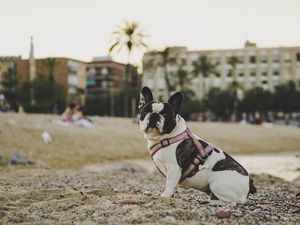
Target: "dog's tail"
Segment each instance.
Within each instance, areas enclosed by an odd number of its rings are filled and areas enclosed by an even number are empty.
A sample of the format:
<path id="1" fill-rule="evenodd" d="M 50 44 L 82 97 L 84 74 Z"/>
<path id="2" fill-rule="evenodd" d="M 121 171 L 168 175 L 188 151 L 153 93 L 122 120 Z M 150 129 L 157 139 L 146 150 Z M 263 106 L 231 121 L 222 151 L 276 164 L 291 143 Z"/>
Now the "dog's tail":
<path id="1" fill-rule="evenodd" d="M 253 194 L 257 192 L 256 188 L 252 179 L 249 177 L 249 193 Z"/>

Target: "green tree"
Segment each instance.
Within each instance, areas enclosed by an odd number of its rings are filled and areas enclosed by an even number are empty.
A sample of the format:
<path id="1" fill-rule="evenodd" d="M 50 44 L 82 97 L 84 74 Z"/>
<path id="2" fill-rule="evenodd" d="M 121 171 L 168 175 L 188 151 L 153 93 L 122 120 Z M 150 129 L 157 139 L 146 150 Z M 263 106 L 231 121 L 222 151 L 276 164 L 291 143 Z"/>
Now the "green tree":
<path id="1" fill-rule="evenodd" d="M 230 66 L 231 64 L 231 73 L 233 76 L 233 81 L 236 81 L 237 80 L 236 67 L 239 62 L 240 64 L 240 62 L 239 58 L 235 56 L 232 56 L 228 58 L 227 62 Z"/>
<path id="2" fill-rule="evenodd" d="M 212 88 L 211 88 L 205 96 L 203 101 L 204 107 L 204 108 L 208 109 L 213 112 L 216 116 L 217 121 L 218 120 L 227 121 L 230 119 L 230 115 L 233 113 L 234 109 L 234 97 L 232 93 L 228 90 L 222 90 L 219 88 L 214 88 L 216 87 Z"/>
<path id="3" fill-rule="evenodd" d="M 266 113 L 271 110 L 272 106 L 272 101 L 273 101 L 271 92 L 267 90 L 265 90 L 259 87 L 255 87 L 245 92 L 244 97 L 240 104 L 240 109 L 249 113 L 251 112 L 253 113 L 257 111 L 257 112 Z"/>
<path id="4" fill-rule="evenodd" d="M 39 76 L 31 82 L 26 82 L 22 84 L 19 88 L 18 92 L 21 97 L 19 98 L 21 102 L 24 106 L 26 112 L 47 113 L 52 113 L 53 108 L 55 105 L 58 111 L 62 111 L 65 107 L 66 103 L 66 92 L 63 86 L 59 85 L 54 80 L 52 84 L 48 78 L 48 77 L 43 76 Z M 33 92 L 33 97 L 35 101 L 34 105 L 30 104 L 30 92 L 31 88 Z M 53 88 L 53 94 L 50 93 Z"/>
<path id="5" fill-rule="evenodd" d="M 10 106 L 16 110 L 18 102 L 17 89 L 18 82 L 16 72 L 15 64 L 13 63 L 11 63 L 8 68 L 7 71 L 4 72 L 2 76 L 1 84 L 3 88 L 3 93 L 5 96 Z"/>
<path id="6" fill-rule="evenodd" d="M 46 58 L 43 62 L 44 66 L 47 68 L 48 72 L 48 77 L 50 82 L 53 83 L 54 83 L 54 78 L 55 80 L 54 75 L 55 69 L 56 67 L 59 63 L 56 58 Z"/>
<path id="7" fill-rule="evenodd" d="M 243 96 L 239 96 L 239 93 L 243 93 L 243 85 L 241 85 L 238 81 L 234 80 L 232 80 L 234 81 L 230 83 L 227 89 L 228 89 L 229 93 L 230 91 L 234 99 L 234 111 L 235 121 L 239 120 L 238 119 L 238 107 L 239 101 L 242 99 L 238 99 L 242 97 Z"/>
<path id="8" fill-rule="evenodd" d="M 135 49 L 146 48 L 148 47 L 146 43 L 144 42 L 144 38 L 147 36 L 143 31 L 140 26 L 137 22 L 125 22 L 125 24 L 121 27 L 119 26 L 117 30 L 112 33 L 113 37 L 113 40 L 109 50 L 110 55 L 115 49 L 118 53 L 123 49 L 127 50 L 128 57 L 127 66 L 125 75 L 125 79 L 124 92 L 125 90 L 124 99 L 124 107 L 125 117 L 129 117 L 129 93 L 128 86 L 129 88 L 130 65 L 131 57 L 132 53 Z"/>
<path id="9" fill-rule="evenodd" d="M 216 68 L 217 64 L 213 64 L 210 59 L 206 56 L 200 56 L 197 60 L 193 62 L 193 67 L 194 67 L 192 72 L 195 78 L 196 77 L 201 76 L 202 80 L 202 95 L 203 95 L 207 92 L 205 84 L 205 78 L 208 78 L 210 74 L 212 74 L 216 73 Z"/>
<path id="10" fill-rule="evenodd" d="M 291 81 L 286 84 L 282 84 L 275 87 L 275 90 L 273 98 L 274 98 L 273 103 L 273 109 L 276 111 L 291 112 L 300 111 L 300 91 L 297 90 L 296 85 L 293 81 Z"/>
<path id="11" fill-rule="evenodd" d="M 172 57 L 170 57 L 171 48 L 170 47 L 166 47 L 163 51 L 160 52 L 161 55 L 163 60 L 162 63 L 163 68 L 164 66 L 164 75 L 167 87 L 167 92 L 169 97 L 171 95 L 169 94 L 173 91 L 175 91 L 175 89 L 174 85 L 171 84 L 169 75 L 168 66 L 170 64 L 174 65 L 176 60 Z"/>
<path id="12" fill-rule="evenodd" d="M 186 119 L 188 120 L 193 119 L 193 116 L 201 112 L 203 109 L 202 101 L 196 98 L 196 97 L 195 93 L 191 90 L 185 89 L 184 92 L 184 99 L 181 110 L 180 114 Z"/>

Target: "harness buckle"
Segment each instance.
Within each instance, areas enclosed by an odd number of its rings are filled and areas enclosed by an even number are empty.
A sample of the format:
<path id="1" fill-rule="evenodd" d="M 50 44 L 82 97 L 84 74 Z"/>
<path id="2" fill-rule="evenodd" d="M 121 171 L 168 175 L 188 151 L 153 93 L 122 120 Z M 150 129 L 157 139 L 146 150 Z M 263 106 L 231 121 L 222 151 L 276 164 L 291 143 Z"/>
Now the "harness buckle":
<path id="1" fill-rule="evenodd" d="M 167 139 L 162 139 L 160 142 L 163 148 L 169 146 L 170 144 L 169 139 L 165 138 Z"/>

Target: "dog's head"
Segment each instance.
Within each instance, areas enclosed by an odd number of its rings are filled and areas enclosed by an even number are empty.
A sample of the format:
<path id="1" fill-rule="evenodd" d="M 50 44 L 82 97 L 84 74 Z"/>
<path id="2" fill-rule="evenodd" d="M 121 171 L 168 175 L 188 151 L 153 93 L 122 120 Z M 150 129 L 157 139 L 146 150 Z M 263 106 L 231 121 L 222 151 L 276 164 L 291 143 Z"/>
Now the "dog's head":
<path id="1" fill-rule="evenodd" d="M 151 91 L 148 87 L 144 87 L 141 91 L 140 96 L 139 108 L 140 114 L 140 124 L 141 130 L 149 136 L 159 136 L 173 132 L 172 131 L 176 125 L 176 118 L 180 111 L 181 106 L 183 99 L 183 95 L 181 92 L 177 92 L 171 96 L 167 102 L 155 102 L 153 99 L 153 95 Z"/>

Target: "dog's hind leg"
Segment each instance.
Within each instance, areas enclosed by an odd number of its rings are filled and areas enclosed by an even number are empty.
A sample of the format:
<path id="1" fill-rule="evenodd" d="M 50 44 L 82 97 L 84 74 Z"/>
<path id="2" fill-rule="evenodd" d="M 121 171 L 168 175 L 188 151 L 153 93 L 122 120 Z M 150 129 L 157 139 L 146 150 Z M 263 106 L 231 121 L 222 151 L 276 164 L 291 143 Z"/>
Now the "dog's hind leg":
<path id="1" fill-rule="evenodd" d="M 242 193 L 238 188 L 234 187 L 234 184 L 229 184 L 221 182 L 212 182 L 210 185 L 210 189 L 211 191 L 217 199 L 228 204 L 233 203 L 231 202 L 240 203 L 245 203 L 247 199 L 247 195 Z"/>

